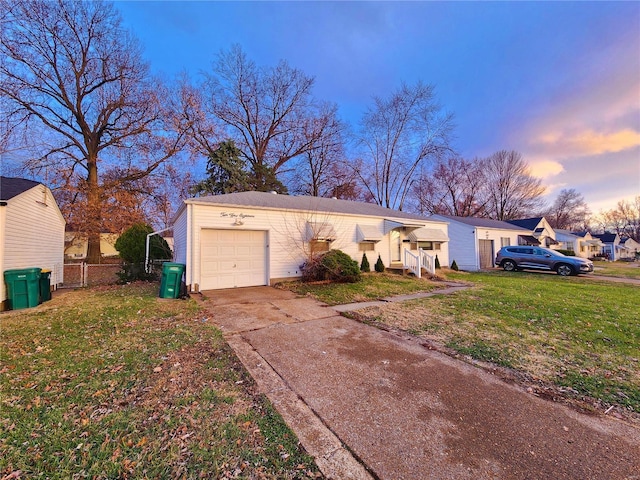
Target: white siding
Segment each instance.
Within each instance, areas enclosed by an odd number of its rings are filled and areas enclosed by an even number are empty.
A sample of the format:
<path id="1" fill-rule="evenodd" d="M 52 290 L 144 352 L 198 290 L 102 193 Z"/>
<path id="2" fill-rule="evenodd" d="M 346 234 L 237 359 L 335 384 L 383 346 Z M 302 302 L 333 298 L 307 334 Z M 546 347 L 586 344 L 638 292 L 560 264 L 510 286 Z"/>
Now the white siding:
<path id="1" fill-rule="evenodd" d="M 377 229 L 383 234 L 383 218 L 376 217 L 316 212 L 291 211 L 245 207 L 206 205 L 194 203 L 186 205 L 177 216 L 174 224 L 175 248 L 175 261 L 187 264 L 187 284 L 193 289 L 200 285 L 201 273 L 201 233 L 203 229 L 226 229 L 263 231 L 267 232 L 266 258 L 268 259 L 267 274 L 270 281 L 299 277 L 301 273 L 300 268 L 309 255 L 309 245 L 305 238 L 307 231 L 307 223 L 331 224 L 335 230 L 335 240 L 331 242 L 331 248 L 342 250 L 359 263 L 362 257 L 357 241 L 357 224 L 366 225 Z M 379 254 L 386 266 L 389 266 L 390 252 L 389 234 L 383 236 L 381 241 L 375 243 L 374 251 L 366 252 L 369 263 L 373 266 Z M 441 264 L 445 265 L 449 263 L 448 243 L 443 243 L 438 254 Z M 423 223 L 431 228 L 437 228 L 447 234 L 446 222 L 432 222 L 427 221 Z M 407 242 L 404 247 L 410 248 Z"/>
<path id="2" fill-rule="evenodd" d="M 173 226 L 174 243 L 173 254 L 173 261 L 179 263 L 186 264 L 187 240 L 187 209 L 186 207 L 182 209 L 179 215 L 175 220 Z"/>
<path id="3" fill-rule="evenodd" d="M 449 218 L 436 216 L 436 218 L 442 218 L 449 222 L 449 259 L 448 266 L 454 259 L 460 270 L 472 271 L 476 271 L 480 269 L 479 245 L 479 240 L 493 240 L 494 256 L 500 248 L 502 238 L 509 238 L 510 245 L 517 245 L 518 235 L 527 234 L 531 235 L 531 232 L 524 230 L 515 230 L 479 227 L 460 222 Z"/>
<path id="4" fill-rule="evenodd" d="M 475 232 L 475 227 L 454 221 L 450 221 L 449 226 L 449 258 L 448 267 L 455 260 L 460 270 L 475 271 L 479 269 L 479 261 L 477 251 L 477 244 Z"/>
<path id="5" fill-rule="evenodd" d="M 1 240 L 3 244 L 2 253 L 3 257 L 2 266 L 2 272 L 12 269 L 29 268 L 35 267 L 51 270 L 51 285 L 57 285 L 63 283 L 64 248 L 64 236 L 65 222 L 49 189 L 39 185 L 7 201 L 7 205 L 0 208 L 6 211 L 2 215 L 3 223 L 0 227 Z M 6 292 L 3 277 L 0 289 L 0 300 L 6 300 Z"/>

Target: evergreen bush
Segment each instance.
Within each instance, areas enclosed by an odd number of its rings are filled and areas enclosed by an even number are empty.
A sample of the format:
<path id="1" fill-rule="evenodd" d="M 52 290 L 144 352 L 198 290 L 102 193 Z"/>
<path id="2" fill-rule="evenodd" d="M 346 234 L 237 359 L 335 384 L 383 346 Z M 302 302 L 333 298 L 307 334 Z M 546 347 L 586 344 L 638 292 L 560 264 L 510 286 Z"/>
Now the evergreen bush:
<path id="1" fill-rule="evenodd" d="M 458 266 L 455 260 L 456 259 L 454 259 L 451 265 L 451 269 L 457 271 L 459 270 Z"/>
<path id="2" fill-rule="evenodd" d="M 383 262 L 381 259 L 380 255 L 379 254 L 378 259 L 374 267 L 376 272 L 377 272 L 381 273 L 385 271 L 385 267 Z"/>
<path id="3" fill-rule="evenodd" d="M 437 254 L 436 253 L 435 262 L 435 269 L 441 269 L 441 267 L 439 259 Z"/>
<path id="4" fill-rule="evenodd" d="M 363 253 L 362 262 L 361 260 L 360 269 L 363 272 L 370 272 L 371 270 L 369 262 L 366 256 L 366 253 Z"/>

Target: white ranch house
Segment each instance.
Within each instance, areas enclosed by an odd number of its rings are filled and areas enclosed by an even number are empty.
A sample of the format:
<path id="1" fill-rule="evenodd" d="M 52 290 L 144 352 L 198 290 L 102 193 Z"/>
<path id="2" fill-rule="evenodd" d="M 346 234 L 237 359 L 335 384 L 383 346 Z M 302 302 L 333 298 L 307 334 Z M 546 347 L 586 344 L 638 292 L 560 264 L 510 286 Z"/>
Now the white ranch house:
<path id="1" fill-rule="evenodd" d="M 8 270 L 30 268 L 39 268 L 51 271 L 50 283 L 54 287 L 63 283 L 64 259 L 65 221 L 49 188 L 38 182 L 26 179 L 1 176 L 0 181 L 0 270 L 3 276 L 0 282 L 0 305 L 4 306 L 7 299 L 7 293 L 3 273 Z"/>
<path id="2" fill-rule="evenodd" d="M 449 263 L 447 222 L 389 209 L 372 204 L 328 198 L 284 195 L 260 192 L 240 192 L 228 194 L 189 199 L 184 202 L 174 220 L 174 261 L 186 264 L 185 281 L 190 291 L 266 285 L 301 276 L 301 266 L 311 254 L 331 249 L 341 249 L 359 263 L 365 252 L 372 268 L 379 255 L 386 267 L 407 268 L 420 275 L 423 267 L 432 271 L 436 253 L 442 265 Z"/>
<path id="3" fill-rule="evenodd" d="M 620 240 L 620 245 L 623 249 L 621 250 L 620 259 L 634 259 L 640 252 L 640 243 L 631 238 L 627 237 Z"/>
<path id="4" fill-rule="evenodd" d="M 604 245 L 599 238 L 593 238 L 589 232 L 571 232 L 567 230 L 560 229 L 556 229 L 556 238 L 559 243 L 557 249 L 572 251 L 574 255 L 584 258 L 591 258 L 602 252 L 602 248 Z"/>
<path id="5" fill-rule="evenodd" d="M 483 218 L 450 216 L 444 215 L 434 215 L 432 218 L 448 222 L 450 226 L 448 230 L 450 239 L 449 246 L 450 263 L 455 260 L 459 269 L 469 271 L 477 271 L 481 269 L 494 267 L 495 257 L 499 249 L 504 246 L 519 245 L 519 236 L 532 236 L 532 231 L 506 222 Z"/>

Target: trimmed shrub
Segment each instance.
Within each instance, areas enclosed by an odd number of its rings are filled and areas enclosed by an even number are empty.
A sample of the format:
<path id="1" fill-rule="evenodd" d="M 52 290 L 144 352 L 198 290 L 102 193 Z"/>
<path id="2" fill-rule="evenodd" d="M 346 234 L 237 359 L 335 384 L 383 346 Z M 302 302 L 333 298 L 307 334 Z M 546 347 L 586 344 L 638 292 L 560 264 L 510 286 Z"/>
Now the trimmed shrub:
<path id="1" fill-rule="evenodd" d="M 437 254 L 436 253 L 435 262 L 435 269 L 441 269 L 441 267 L 439 259 Z"/>
<path id="2" fill-rule="evenodd" d="M 357 261 L 353 260 L 350 256 L 339 250 L 331 250 L 320 255 L 316 255 L 302 266 L 302 276 L 304 281 L 316 281 L 327 280 L 335 282 L 354 283 L 360 280 L 361 276 L 360 269 Z"/>
<path id="3" fill-rule="evenodd" d="M 363 253 L 362 262 L 361 260 L 360 269 L 363 272 L 370 272 L 371 270 L 369 262 L 366 256 L 366 253 Z"/>
<path id="4" fill-rule="evenodd" d="M 456 259 L 454 259 L 451 265 L 451 269 L 457 271 L 459 270 L 458 266 L 455 260 Z"/>
<path id="5" fill-rule="evenodd" d="M 375 271 L 381 273 L 385 271 L 385 267 L 383 262 L 381 259 L 381 258 L 379 254 L 378 259 L 374 267 Z"/>
<path id="6" fill-rule="evenodd" d="M 575 256 L 575 252 L 572 250 L 564 250 L 560 249 L 555 251 L 563 254 L 567 256 Z"/>

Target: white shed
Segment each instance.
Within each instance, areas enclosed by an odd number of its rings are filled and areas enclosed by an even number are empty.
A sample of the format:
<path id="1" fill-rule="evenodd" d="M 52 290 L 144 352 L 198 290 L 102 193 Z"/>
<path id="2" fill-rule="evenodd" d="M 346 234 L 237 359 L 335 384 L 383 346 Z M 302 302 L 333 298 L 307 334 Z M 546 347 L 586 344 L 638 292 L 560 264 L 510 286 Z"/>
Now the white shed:
<path id="1" fill-rule="evenodd" d="M 281 195 L 261 192 L 239 192 L 186 200 L 174 218 L 174 261 L 186 264 L 185 281 L 190 291 L 264 285 L 301 276 L 301 266 L 311 254 L 331 249 L 340 249 L 360 263 L 364 252 L 372 267 L 379 255 L 386 267 L 403 268 L 410 261 L 423 255 L 433 260 L 437 254 L 442 265 L 449 263 L 447 223 L 418 215 L 401 212 L 366 203 L 318 197 Z"/>
<path id="2" fill-rule="evenodd" d="M 506 222 L 483 218 L 450 216 L 444 215 L 435 215 L 431 218 L 449 222 L 449 250 L 450 264 L 455 260 L 459 269 L 469 271 L 477 271 L 481 269 L 494 267 L 495 256 L 501 247 L 511 245 L 518 245 L 519 236 L 532 235 L 532 231 Z"/>
<path id="3" fill-rule="evenodd" d="M 37 267 L 51 271 L 51 283 L 54 287 L 63 283 L 64 261 L 65 221 L 49 188 L 38 182 L 25 179 L 1 176 L 0 181 L 0 270 L 3 274 L 7 270 Z M 0 287 L 0 301 L 4 307 L 7 297 L 6 286 L 3 277 Z"/>

